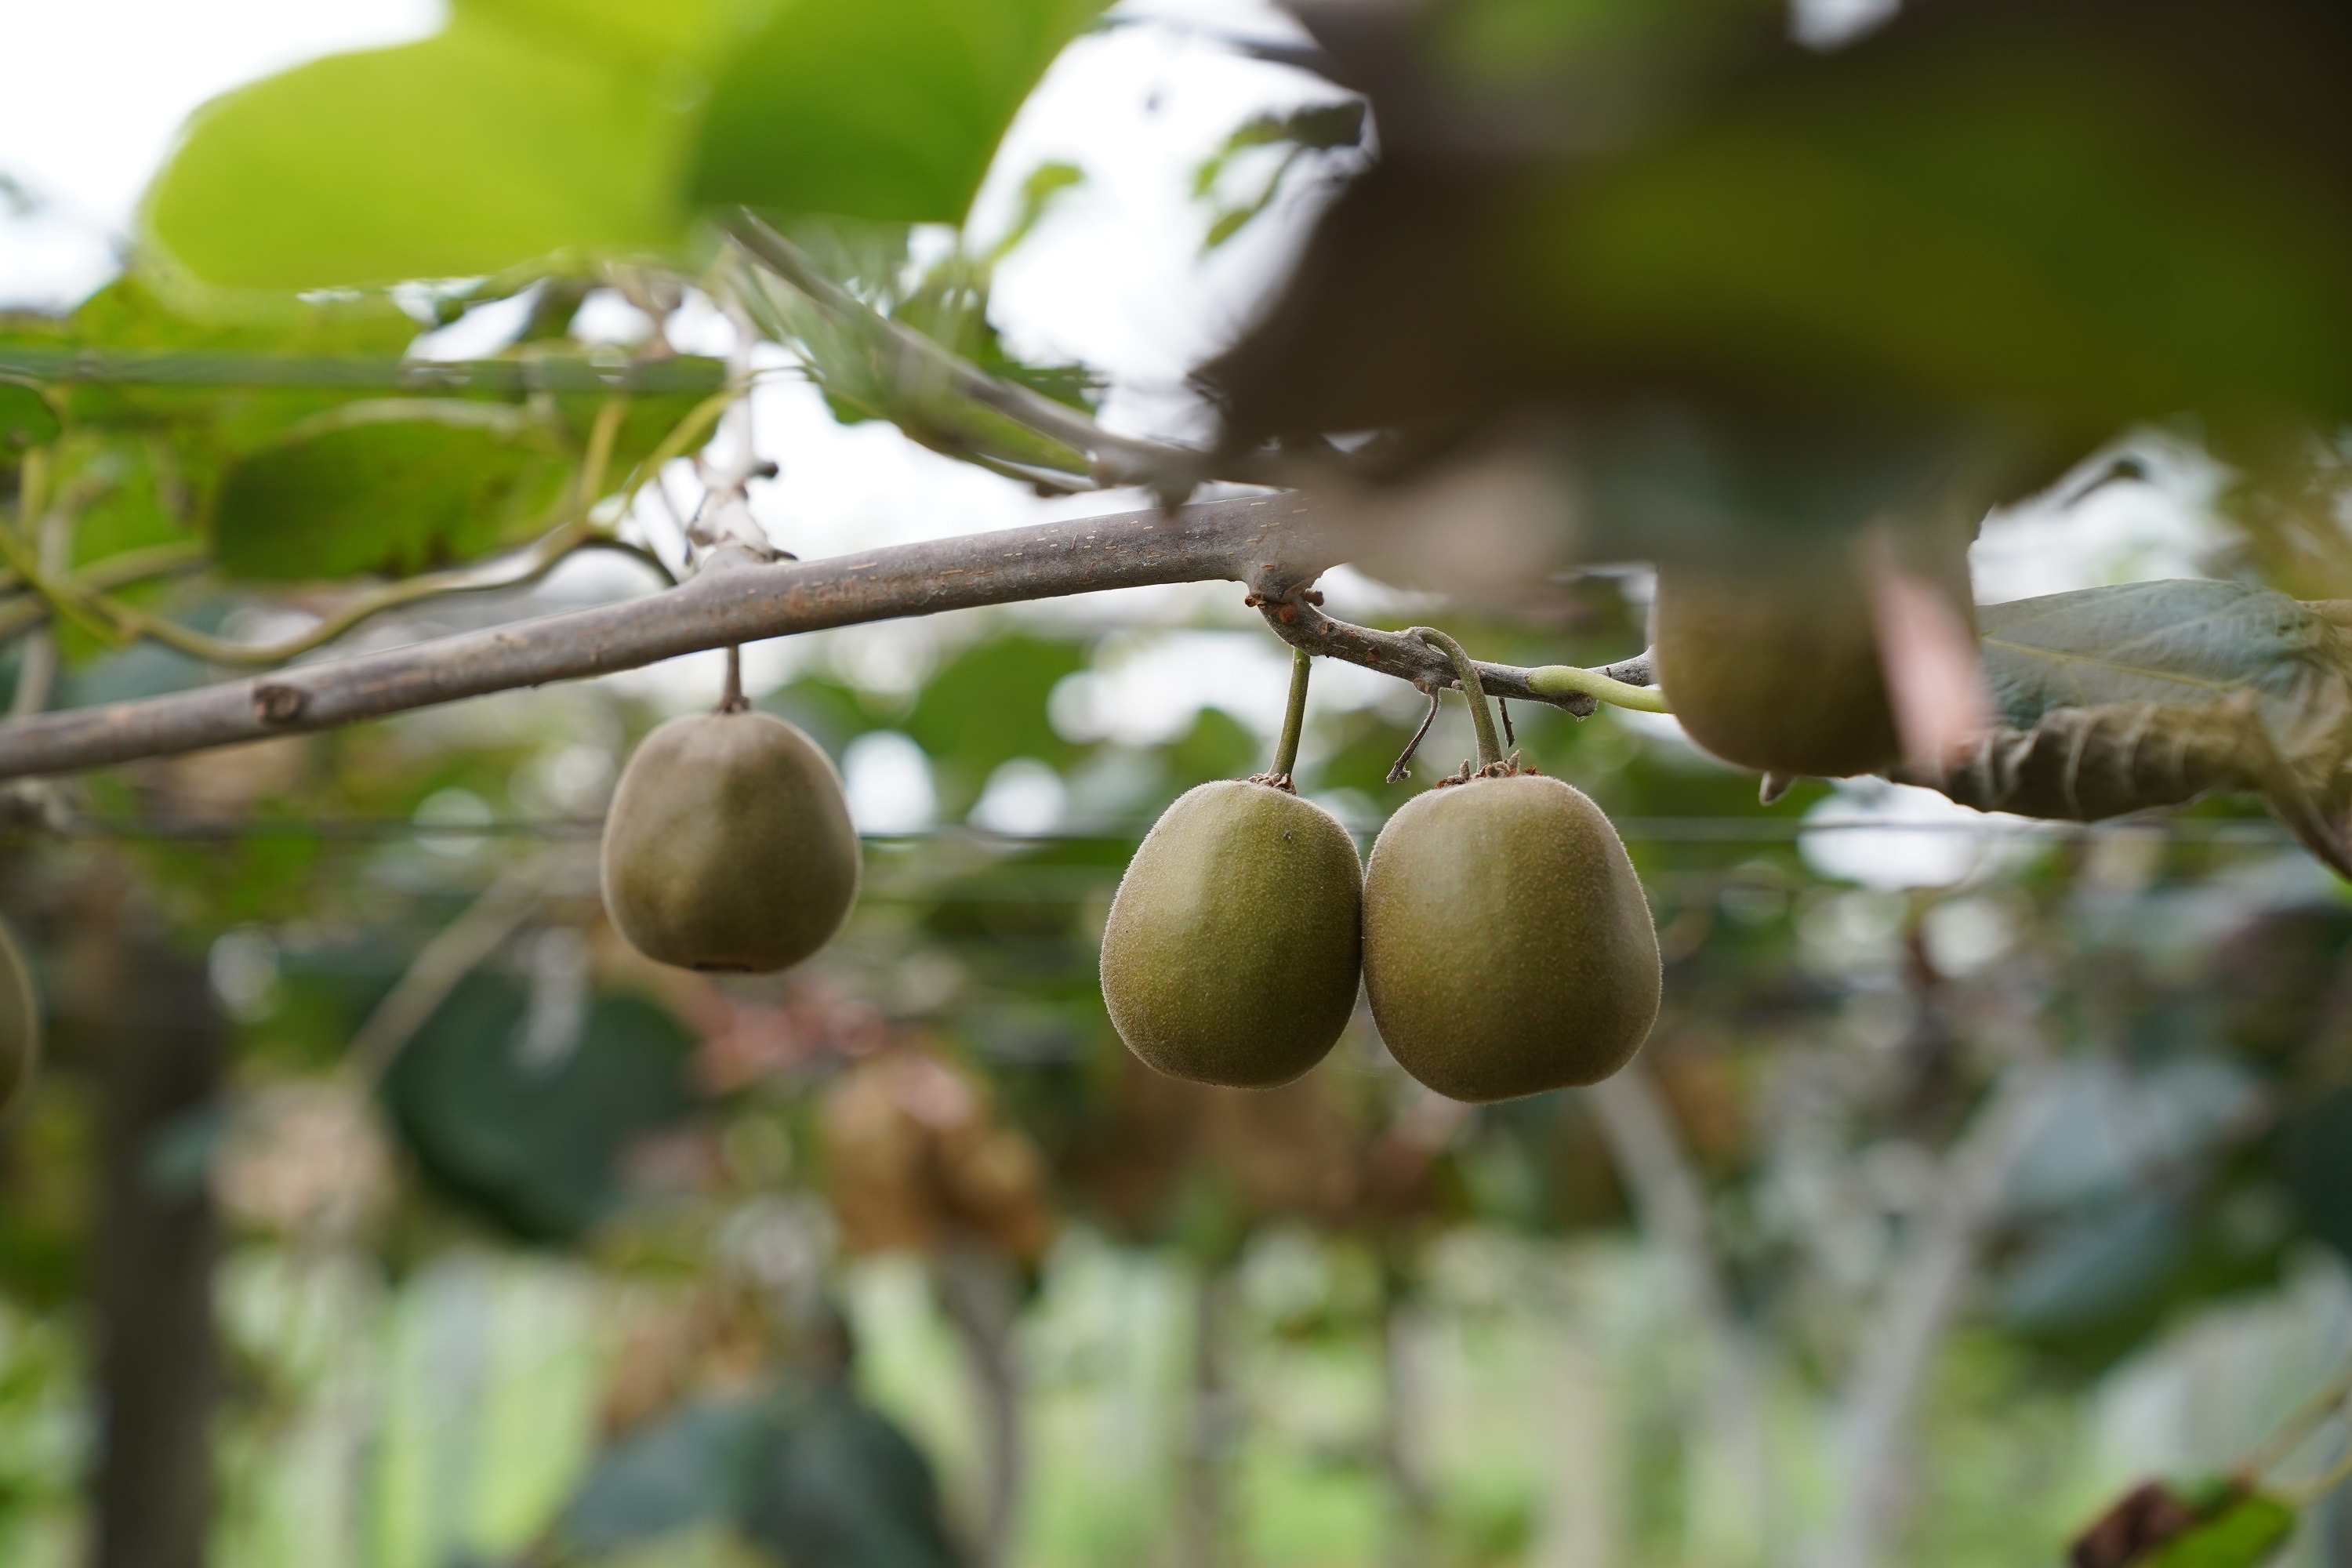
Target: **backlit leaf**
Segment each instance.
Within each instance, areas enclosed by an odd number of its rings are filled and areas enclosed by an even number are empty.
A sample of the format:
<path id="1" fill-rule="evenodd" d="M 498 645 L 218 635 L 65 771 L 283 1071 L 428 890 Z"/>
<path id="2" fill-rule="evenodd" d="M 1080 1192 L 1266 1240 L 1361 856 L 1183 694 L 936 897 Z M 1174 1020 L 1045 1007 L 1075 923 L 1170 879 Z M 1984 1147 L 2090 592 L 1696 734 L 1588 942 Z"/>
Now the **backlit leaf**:
<path id="1" fill-rule="evenodd" d="M 677 198 L 676 171 L 692 126 L 675 82 L 712 8 L 704 4 L 628 9 L 600 4 L 582 21 L 568 8 L 509 0 L 460 5 L 445 32 L 417 44 L 326 58 L 239 89 L 202 109 L 150 195 L 145 221 L 161 246 L 201 279 L 236 287 L 292 289 L 488 274 L 559 251 L 625 252 L 664 248 L 679 240 L 687 210 Z"/>
<path id="2" fill-rule="evenodd" d="M 213 521 L 216 558 L 228 574 L 256 580 L 304 581 L 366 573 L 405 574 L 479 556 L 512 543 L 548 524 L 572 469 L 569 460 L 543 432 L 501 405 L 420 399 L 354 405 L 229 468 Z"/>
<path id="3" fill-rule="evenodd" d="M 45 445 L 58 436 L 61 426 L 55 409 L 37 387 L 22 382 L 0 378 L 0 461 L 9 460 L 31 447 Z"/>
<path id="4" fill-rule="evenodd" d="M 1102 7 L 1102 0 L 779 0 L 763 28 L 738 47 L 715 88 L 693 163 L 690 191 L 698 201 L 895 222 L 961 222 L 1014 113 L 1060 50 Z"/>

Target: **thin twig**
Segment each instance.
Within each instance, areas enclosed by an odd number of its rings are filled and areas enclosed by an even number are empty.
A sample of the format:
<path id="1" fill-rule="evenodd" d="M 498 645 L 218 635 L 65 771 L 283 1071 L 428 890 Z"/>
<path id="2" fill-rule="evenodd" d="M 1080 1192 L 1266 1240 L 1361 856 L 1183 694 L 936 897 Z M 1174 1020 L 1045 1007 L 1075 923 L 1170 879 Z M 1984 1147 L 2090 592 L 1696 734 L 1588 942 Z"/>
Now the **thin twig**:
<path id="1" fill-rule="evenodd" d="M 547 894 L 548 868 L 544 861 L 533 860 L 506 869 L 475 902 L 428 942 L 352 1038 L 341 1069 L 363 1092 L 381 1080 L 400 1052 L 468 974 L 514 933 Z"/>
<path id="2" fill-rule="evenodd" d="M 1411 763 L 1429 732 L 1441 708 L 1441 699 L 1437 689 L 1431 688 L 1426 690 L 1428 706 L 1419 725 L 1386 775 L 1384 782 L 1391 784 L 1402 783 L 1409 776 Z"/>

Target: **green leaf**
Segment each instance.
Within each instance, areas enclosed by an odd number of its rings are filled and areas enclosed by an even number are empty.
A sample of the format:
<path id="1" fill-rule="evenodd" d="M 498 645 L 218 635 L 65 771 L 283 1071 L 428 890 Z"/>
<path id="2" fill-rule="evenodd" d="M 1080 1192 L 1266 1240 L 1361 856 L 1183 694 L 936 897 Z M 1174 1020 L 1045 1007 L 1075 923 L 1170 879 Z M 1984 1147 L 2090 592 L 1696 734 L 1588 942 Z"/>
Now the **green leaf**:
<path id="1" fill-rule="evenodd" d="M 593 1558 L 708 1523 L 732 1520 L 742 1509 L 766 1415 L 763 1405 L 749 1399 L 722 1402 L 693 1402 L 643 1431 L 634 1433 L 602 1455 L 564 1510 L 561 1529 L 566 1544 Z"/>
<path id="2" fill-rule="evenodd" d="M 2147 1559 L 2147 1568 L 2253 1568 L 2271 1560 L 2294 1532 L 2299 1517 L 2295 1508 L 2271 1496 L 2257 1494 L 2238 1499 L 2216 1516 L 2172 1539 Z"/>
<path id="3" fill-rule="evenodd" d="M 2330 419 L 2352 413 L 2352 324 L 2338 281 L 2352 259 L 2352 228 L 2328 194 L 2340 174 L 2278 133 L 2341 38 L 2305 34 L 2299 44 L 2252 15 L 2242 28 L 2179 25 L 2195 8 L 2174 8 L 2123 37 L 2060 6 L 1995 12 L 1906 15 L 1874 47 L 1817 58 L 1719 97 L 1688 126 L 1594 178 L 1560 182 L 1542 202 L 1520 272 L 1523 300 L 1568 343 L 1622 364 L 1709 363 L 1735 374 L 1887 388 L 1933 399 L 2009 400 L 2063 416 L 2097 436 L 2137 417 L 2298 406 Z M 2259 107 L 2231 99 L 2267 71 L 2278 102 Z M 2222 68 L 2191 51 L 2242 50 Z"/>
<path id="4" fill-rule="evenodd" d="M 45 445 L 58 437 L 62 428 L 58 414 L 39 388 L 27 383 L 10 379 L 0 379 L 0 460 L 9 460 L 32 447 Z"/>
<path id="5" fill-rule="evenodd" d="M 367 573 L 406 574 L 491 552 L 544 527 L 572 468 L 542 430 L 499 404 L 415 399 L 353 405 L 232 466 L 225 479 L 214 520 L 215 554 L 224 571 L 250 580 L 304 581 Z"/>
<path id="6" fill-rule="evenodd" d="M 961 223 L 1016 110 L 1058 53 L 1102 8 L 1103 0 L 780 0 L 764 26 L 739 47 L 717 83 L 695 154 L 689 187 L 695 200 L 894 222 Z"/>
<path id="7" fill-rule="evenodd" d="M 1979 612 L 1985 674 L 1994 699 L 1996 723 L 1968 756 L 1939 774 L 1915 777 L 1974 807 L 2066 820 L 2095 820 L 2155 806 L 2178 805 L 2215 790 L 2258 791 L 2317 856 L 2352 876 L 2352 646 L 2324 611 L 2265 588 L 2229 582 L 2167 581 L 2089 590 L 1986 607 Z"/>
<path id="8" fill-rule="evenodd" d="M 2284 734 L 2323 716 L 2345 678 L 2341 637 L 2323 614 L 2273 590 L 2235 582 L 2168 580 L 2085 590 L 1983 607 L 1979 613 L 1985 671 L 2001 722 L 2024 728 L 2056 708 L 2132 701 L 2203 706 L 2247 693 Z"/>
<path id="9" fill-rule="evenodd" d="M 986 639 L 965 651 L 927 681 L 905 728 L 933 762 L 943 808 L 957 815 L 969 808 L 998 765 L 1017 757 L 1032 757 L 1057 766 L 1074 758 L 1077 752 L 1054 730 L 1047 717 L 1047 700 L 1055 684 L 1086 666 L 1087 650 L 1081 642 L 1015 635 Z"/>
<path id="10" fill-rule="evenodd" d="M 541 0 L 478 0 L 459 7 L 445 32 L 421 43 L 320 59 L 232 93 L 201 110 L 149 195 L 145 221 L 155 241 L 200 279 L 233 287 L 298 289 L 491 273 L 559 251 L 631 252 L 670 247 L 680 239 L 687 213 L 677 195 L 677 172 L 692 124 L 680 98 L 697 77 L 690 52 L 701 45 L 714 6 L 707 3 L 634 8 L 601 2 L 581 16 Z"/>
<path id="11" fill-rule="evenodd" d="M 383 1086 L 397 1126 L 426 1171 L 441 1186 L 521 1237 L 561 1240 L 577 1237 L 611 1210 L 621 1197 L 621 1162 L 630 1142 L 688 1116 L 700 1102 L 688 1068 L 693 1039 L 668 1014 L 638 998 L 621 996 L 596 999 L 568 1054 L 552 1062 L 528 1060 L 520 1051 L 530 1000 L 517 982 L 478 973 L 463 984 L 401 1056 Z"/>

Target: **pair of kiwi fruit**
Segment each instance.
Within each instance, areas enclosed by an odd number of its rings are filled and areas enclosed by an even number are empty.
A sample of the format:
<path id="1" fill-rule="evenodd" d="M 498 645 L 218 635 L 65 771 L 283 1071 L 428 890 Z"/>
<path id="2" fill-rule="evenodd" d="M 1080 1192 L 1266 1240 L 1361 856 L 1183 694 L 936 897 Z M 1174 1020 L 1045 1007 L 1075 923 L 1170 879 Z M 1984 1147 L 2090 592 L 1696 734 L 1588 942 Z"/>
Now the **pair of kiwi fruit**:
<path id="1" fill-rule="evenodd" d="M 781 719 L 749 709 L 731 671 L 728 694 L 717 711 L 669 720 L 648 735 L 626 765 L 610 805 L 601 849 L 604 905 L 617 930 L 638 952 L 663 963 L 710 973 L 769 972 L 786 968 L 813 955 L 836 934 L 856 898 L 860 878 L 860 848 L 838 775 L 824 751 L 803 731 Z"/>
<path id="2" fill-rule="evenodd" d="M 1652 915 L 1623 844 L 1595 804 L 1568 783 L 1494 761 L 1491 722 L 1480 723 L 1483 769 L 1413 798 L 1387 822 L 1363 869 L 1351 837 L 1334 816 L 1291 793 L 1283 762 L 1273 775 L 1201 784 L 1171 805 L 1137 850 L 1114 897 L 1100 951 L 1102 991 L 1117 1032 L 1144 1063 L 1172 1077 L 1224 1087 L 1268 1088 L 1302 1076 L 1331 1049 L 1352 1013 L 1360 980 L 1389 1052 L 1420 1083 L 1454 1100 L 1483 1103 L 1602 1080 L 1626 1065 L 1649 1035 L 1661 1004 L 1661 964 Z M 1465 657 L 1455 658 L 1475 714 L 1485 721 L 1484 698 Z"/>

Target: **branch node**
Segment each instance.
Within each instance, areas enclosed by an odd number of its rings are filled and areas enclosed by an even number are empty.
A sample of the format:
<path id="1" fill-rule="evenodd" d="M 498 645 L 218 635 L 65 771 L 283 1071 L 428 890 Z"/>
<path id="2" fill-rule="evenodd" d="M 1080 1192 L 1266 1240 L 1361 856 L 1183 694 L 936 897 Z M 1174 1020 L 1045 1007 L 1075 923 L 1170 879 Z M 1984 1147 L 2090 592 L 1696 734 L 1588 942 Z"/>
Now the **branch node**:
<path id="1" fill-rule="evenodd" d="M 265 724 L 278 725 L 291 724 L 301 717 L 308 704 L 308 694 L 296 687 L 272 681 L 256 681 L 251 689 L 251 702 L 257 720 Z"/>

